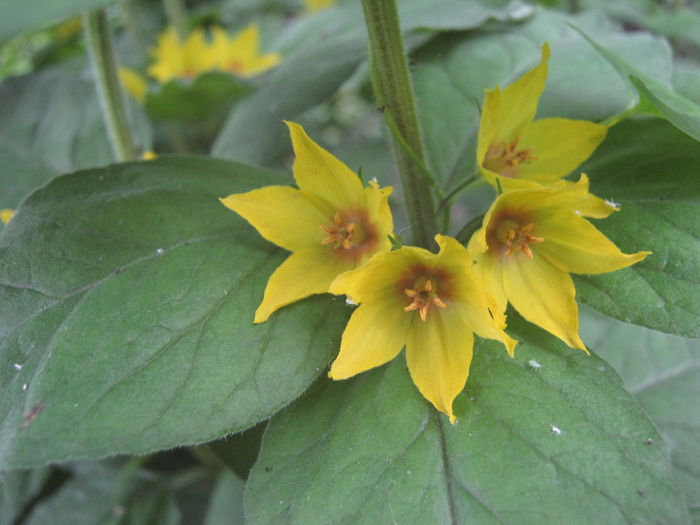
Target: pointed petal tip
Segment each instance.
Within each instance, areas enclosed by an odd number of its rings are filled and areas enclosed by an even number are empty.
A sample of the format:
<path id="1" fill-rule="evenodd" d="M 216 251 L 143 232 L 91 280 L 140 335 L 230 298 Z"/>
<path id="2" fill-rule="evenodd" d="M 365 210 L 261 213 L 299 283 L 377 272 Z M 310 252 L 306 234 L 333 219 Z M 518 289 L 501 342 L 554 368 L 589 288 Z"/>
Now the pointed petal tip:
<path id="1" fill-rule="evenodd" d="M 255 313 L 253 323 L 256 324 L 260 324 L 266 322 L 269 318 L 270 316 L 273 312 L 265 310 L 261 310 L 261 308 L 258 308 Z"/>
<path id="2" fill-rule="evenodd" d="M 548 42 L 545 42 L 542 46 L 542 59 L 547 61 L 551 54 L 550 48 Z"/>

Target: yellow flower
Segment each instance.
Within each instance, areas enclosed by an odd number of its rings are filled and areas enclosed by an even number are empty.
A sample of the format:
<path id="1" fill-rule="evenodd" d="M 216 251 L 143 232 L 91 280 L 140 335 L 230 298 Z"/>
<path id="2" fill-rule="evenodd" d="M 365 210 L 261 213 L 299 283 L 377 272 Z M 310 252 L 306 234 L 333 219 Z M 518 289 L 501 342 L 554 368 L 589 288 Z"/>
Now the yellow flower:
<path id="1" fill-rule="evenodd" d="M 277 53 L 260 54 L 259 45 L 259 29 L 257 24 L 252 24 L 230 39 L 224 28 L 218 27 L 213 29 L 212 54 L 216 69 L 230 72 L 241 77 L 253 76 L 273 67 L 280 62 L 281 56 Z"/>
<path id="2" fill-rule="evenodd" d="M 360 178 L 344 164 L 309 138 L 303 128 L 295 123 L 287 122 L 296 158 L 293 167 L 294 177 L 299 189 L 286 186 L 269 186 L 241 194 L 232 195 L 220 200 L 223 204 L 243 217 L 267 240 L 293 253 L 272 274 L 267 284 L 262 302 L 255 313 L 254 323 L 264 322 L 279 308 L 311 295 L 327 292 L 331 283 L 338 275 L 361 265 L 373 254 L 390 249 L 389 236 L 393 230 L 393 222 L 388 203 L 391 187 L 380 188 L 375 181 L 363 188 Z"/>
<path id="3" fill-rule="evenodd" d="M 482 228 L 475 233 L 469 242 L 469 251 L 476 256 L 476 267 L 485 285 L 493 294 L 497 309 L 504 311 L 508 301 L 526 319 L 557 336 L 570 346 L 587 351 L 578 334 L 578 313 L 573 282 L 569 273 L 594 274 L 610 272 L 635 264 L 651 253 L 646 251 L 625 255 L 584 217 L 605 218 L 618 208 L 588 192 L 588 178 L 583 174 L 577 184 L 563 181 L 547 187 L 542 186 L 510 191 L 499 196 L 485 215 Z"/>
<path id="4" fill-rule="evenodd" d="M 304 7 L 306 12 L 310 13 L 328 8 L 336 4 L 335 0 L 303 0 Z"/>
<path id="5" fill-rule="evenodd" d="M 148 73 L 162 84 L 166 83 L 174 78 L 193 79 L 203 72 L 211 70 L 214 66 L 214 58 L 209 45 L 202 29 L 193 30 L 183 43 L 178 36 L 174 28 L 169 28 L 159 36 L 157 46 L 151 51 L 155 62 L 148 68 Z"/>
<path id="6" fill-rule="evenodd" d="M 3 224 L 7 224 L 12 218 L 14 214 L 14 210 L 10 209 L 3 209 L 1 210 L 0 211 L 0 220 Z"/>
<path id="7" fill-rule="evenodd" d="M 156 153 L 152 150 L 147 150 L 143 152 L 141 156 L 141 160 L 146 161 L 153 160 L 158 158 L 158 154 Z"/>
<path id="8" fill-rule="evenodd" d="M 487 90 L 482 111 L 477 146 L 477 163 L 484 178 L 495 187 L 497 179 L 505 190 L 527 186 L 530 181 L 549 183 L 557 180 L 571 172 L 589 157 L 606 136 L 607 127 L 592 122 L 559 118 L 551 118 L 534 121 L 539 98 L 544 89 L 547 75 L 547 60 L 549 56 L 549 48 L 546 43 L 542 48 L 542 56 L 540 64 L 528 72 L 501 92 L 498 86 L 491 90 Z"/>
<path id="9" fill-rule="evenodd" d="M 436 240 L 441 250 L 436 255 L 422 248 L 407 247 L 374 256 L 361 268 L 342 274 L 332 283 L 330 291 L 335 294 L 345 294 L 360 305 L 352 315 L 342 337 L 340 353 L 332 364 L 329 376 L 335 380 L 345 379 L 390 361 L 406 346 L 407 363 L 412 379 L 424 397 L 454 422 L 452 403 L 466 383 L 472 356 L 473 333 L 503 342 L 511 354 L 516 343 L 503 332 L 502 327 L 489 313 L 487 296 L 473 269 L 473 260 L 465 248 L 452 238 L 437 234 Z"/>
<path id="10" fill-rule="evenodd" d="M 137 72 L 131 69 L 124 67 L 120 67 L 118 71 L 119 77 L 125 91 L 139 103 L 143 103 L 148 87 L 145 79 Z"/>

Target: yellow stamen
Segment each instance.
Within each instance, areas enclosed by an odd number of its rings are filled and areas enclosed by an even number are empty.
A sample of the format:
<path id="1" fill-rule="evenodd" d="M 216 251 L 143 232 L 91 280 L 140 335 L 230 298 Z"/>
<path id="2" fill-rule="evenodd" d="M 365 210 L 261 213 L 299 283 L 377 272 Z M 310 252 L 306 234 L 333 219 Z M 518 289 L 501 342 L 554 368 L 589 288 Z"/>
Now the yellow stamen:
<path id="1" fill-rule="evenodd" d="M 404 293 L 413 300 L 408 306 L 404 307 L 404 311 L 413 311 L 418 310 L 421 320 L 425 322 L 427 318 L 428 311 L 430 310 L 431 306 L 435 306 L 439 308 L 447 308 L 446 304 L 437 294 L 437 290 L 433 286 L 433 281 L 430 279 L 426 279 L 422 286 L 414 285 L 415 289 L 405 288 Z"/>
<path id="2" fill-rule="evenodd" d="M 484 162 L 484 167 L 505 177 L 514 178 L 518 176 L 518 167 L 522 162 L 538 160 L 533 153 L 534 147 L 518 150 L 519 137 L 517 137 L 509 144 L 506 142 L 492 143 L 487 152 Z"/>
<path id="3" fill-rule="evenodd" d="M 520 249 L 528 258 L 533 259 L 533 254 L 529 245 L 531 244 L 544 242 L 544 238 L 533 236 L 534 225 L 530 223 L 522 227 L 513 220 L 505 220 L 498 226 L 497 236 L 501 242 L 504 248 L 502 252 L 503 256 L 509 256 L 513 254 L 516 249 Z"/>

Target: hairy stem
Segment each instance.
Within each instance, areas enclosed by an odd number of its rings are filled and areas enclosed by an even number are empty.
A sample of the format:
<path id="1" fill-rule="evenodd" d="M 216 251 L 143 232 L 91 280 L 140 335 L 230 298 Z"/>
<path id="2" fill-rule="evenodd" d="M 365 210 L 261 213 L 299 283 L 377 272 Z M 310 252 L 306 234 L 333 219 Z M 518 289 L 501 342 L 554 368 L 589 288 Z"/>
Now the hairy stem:
<path id="1" fill-rule="evenodd" d="M 401 177 L 404 197 L 414 241 L 418 246 L 429 247 L 434 246 L 433 237 L 437 230 L 433 198 L 429 178 L 425 174 L 423 149 L 410 75 L 406 59 L 395 0 L 361 0 L 369 36 L 369 53 L 372 81 L 378 105 L 384 113 L 391 131 L 394 152 Z"/>
<path id="2" fill-rule="evenodd" d="M 116 58 L 109 23 L 105 10 L 101 9 L 84 15 L 84 24 L 87 46 L 91 61 L 93 73 L 97 88 L 98 95 L 114 156 L 117 161 L 125 161 L 134 160 L 136 156 L 133 140 L 126 113 L 125 100 L 118 75 Z"/>

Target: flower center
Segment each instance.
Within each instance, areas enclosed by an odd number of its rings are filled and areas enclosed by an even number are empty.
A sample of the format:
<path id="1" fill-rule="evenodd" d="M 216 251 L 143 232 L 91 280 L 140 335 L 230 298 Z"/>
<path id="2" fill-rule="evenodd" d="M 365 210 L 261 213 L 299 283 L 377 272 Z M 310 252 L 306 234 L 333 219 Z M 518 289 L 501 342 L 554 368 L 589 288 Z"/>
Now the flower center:
<path id="1" fill-rule="evenodd" d="M 348 250 L 361 244 L 366 238 L 366 233 L 363 224 L 359 221 L 354 221 L 350 218 L 345 217 L 339 211 L 334 216 L 334 224 L 329 226 L 323 225 L 320 228 L 326 233 L 326 237 L 320 243 L 324 245 L 330 245 L 334 248 L 341 248 Z"/>
<path id="2" fill-rule="evenodd" d="M 408 306 L 404 307 L 404 311 L 418 311 L 422 321 L 426 321 L 429 310 L 433 307 L 443 308 L 447 307 L 446 303 L 440 298 L 434 281 L 430 278 L 423 278 L 418 280 L 414 283 L 413 288 L 405 288 L 403 291 L 406 296 L 413 300 Z"/>
<path id="3" fill-rule="evenodd" d="M 522 226 L 514 220 L 510 219 L 503 219 L 496 228 L 495 235 L 501 247 L 501 254 L 506 257 L 518 250 L 526 254 L 528 258 L 533 259 L 532 251 L 529 245 L 543 242 L 545 238 L 532 236 L 534 226 L 531 222 Z"/>
<path id="4" fill-rule="evenodd" d="M 514 178 L 518 176 L 518 167 L 522 162 L 537 160 L 537 157 L 532 153 L 534 148 L 517 149 L 519 137 L 516 137 L 510 144 L 503 142 L 493 143 L 490 145 L 484 160 L 484 167 L 505 177 Z"/>
<path id="5" fill-rule="evenodd" d="M 337 211 L 333 218 L 333 224 L 319 226 L 326 235 L 321 241 L 322 245 L 329 246 L 336 254 L 349 262 L 359 263 L 368 255 L 372 253 L 376 246 L 378 237 L 376 229 L 369 219 L 367 213 L 363 210 Z"/>

